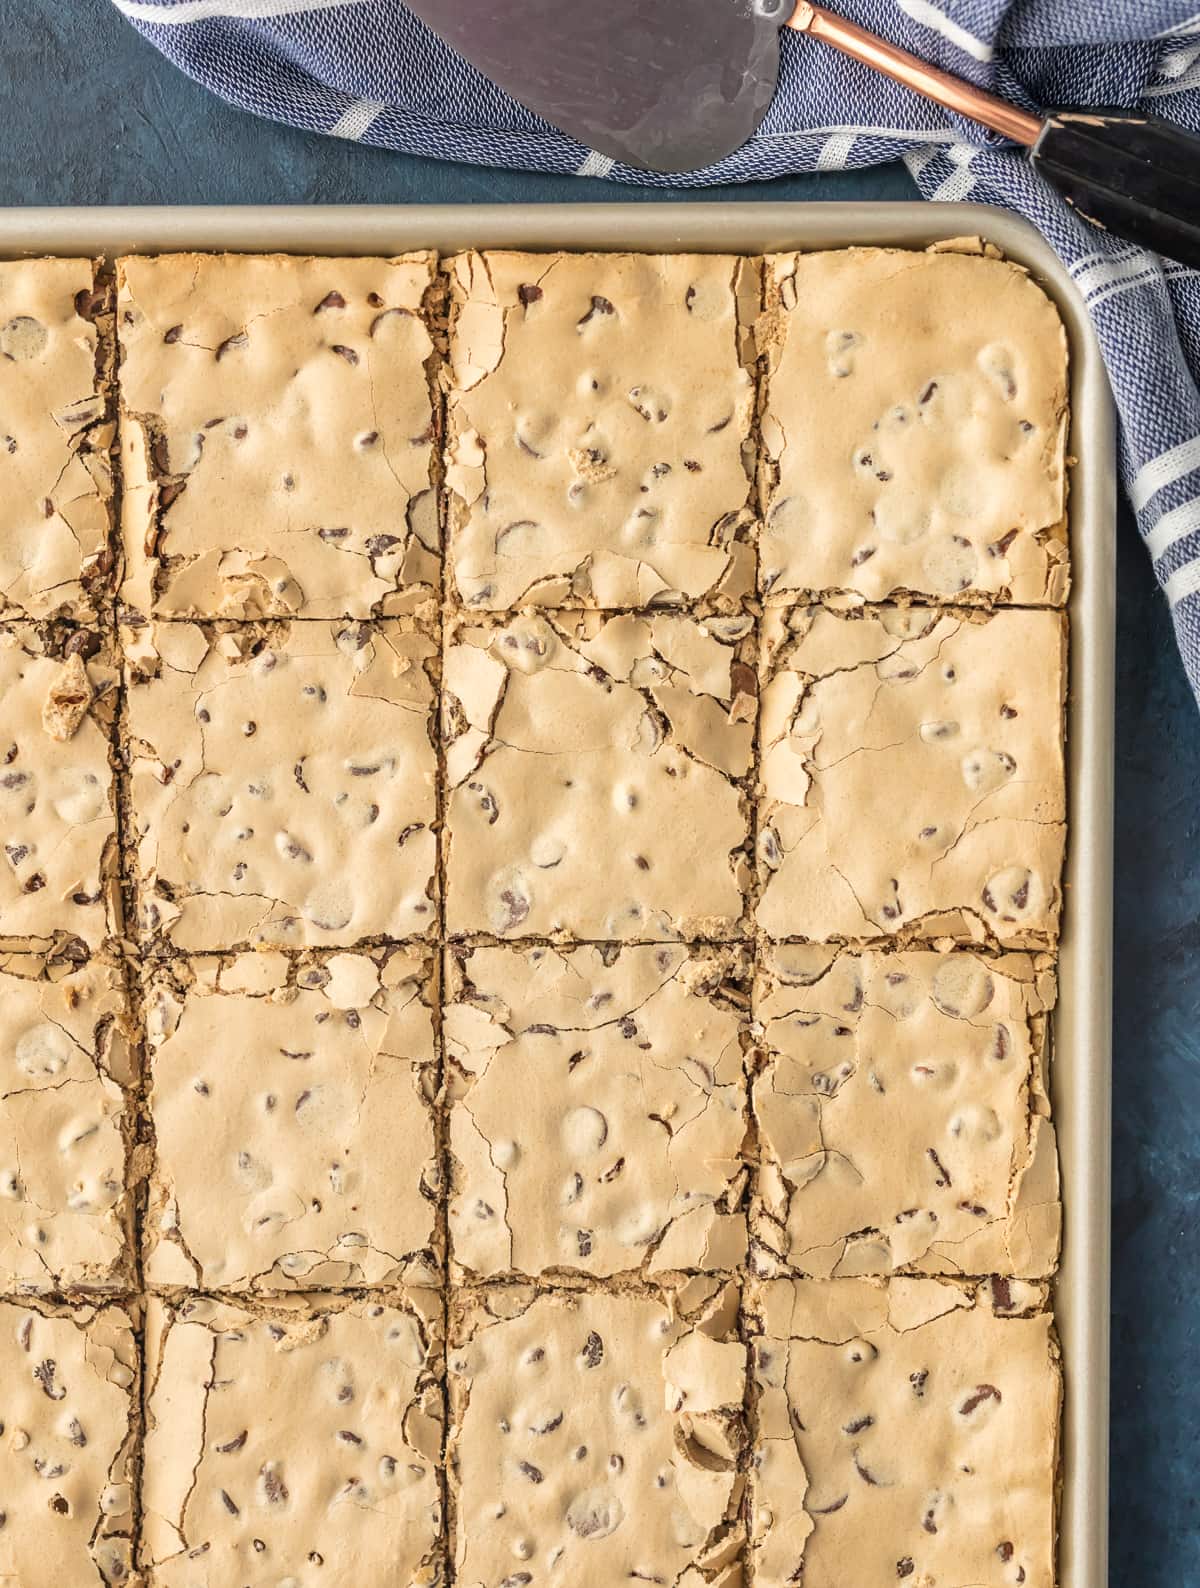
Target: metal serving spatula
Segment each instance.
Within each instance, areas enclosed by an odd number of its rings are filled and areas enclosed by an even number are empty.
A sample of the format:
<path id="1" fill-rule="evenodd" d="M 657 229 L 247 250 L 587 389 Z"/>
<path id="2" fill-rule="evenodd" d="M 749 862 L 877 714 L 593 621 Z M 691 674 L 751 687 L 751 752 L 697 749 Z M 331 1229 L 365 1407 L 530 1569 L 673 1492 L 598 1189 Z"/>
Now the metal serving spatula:
<path id="1" fill-rule="evenodd" d="M 1125 110 L 1056 110 L 1034 115 L 914 57 L 808 0 L 547 0 L 406 0 L 424 21 L 507 92 L 565 132 L 604 154 L 651 171 L 688 171 L 714 163 L 750 139 L 767 111 L 777 86 L 780 31 L 786 26 L 820 40 L 941 104 L 1028 148 L 1033 165 L 1089 222 L 1189 265 L 1200 266 L 1200 139 L 1166 122 Z"/>

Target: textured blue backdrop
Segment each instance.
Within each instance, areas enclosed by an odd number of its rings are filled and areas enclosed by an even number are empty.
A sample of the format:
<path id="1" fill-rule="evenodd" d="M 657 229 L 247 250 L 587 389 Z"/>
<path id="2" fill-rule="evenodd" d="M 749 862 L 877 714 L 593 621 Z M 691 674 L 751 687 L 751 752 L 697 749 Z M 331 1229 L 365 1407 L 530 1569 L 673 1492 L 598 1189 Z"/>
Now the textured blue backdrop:
<path id="1" fill-rule="evenodd" d="M 1195 1368 L 1200 1290 L 1200 729 L 1159 592 L 1129 519 L 1120 524 L 1115 1036 L 1112 1582 L 1122 1588 L 1181 1588 L 1200 1583 L 1200 1506 L 1197 1481 L 1200 1384 Z M 268 126 L 217 104 L 162 63 L 102 0 L 0 0 L 0 80 L 6 123 L 0 146 L 0 205 L 204 202 L 454 202 L 560 200 L 647 200 L 661 196 L 574 178 L 520 176 L 406 159 Z M 909 198 L 913 191 L 904 169 L 886 168 L 718 190 L 729 198 Z"/>

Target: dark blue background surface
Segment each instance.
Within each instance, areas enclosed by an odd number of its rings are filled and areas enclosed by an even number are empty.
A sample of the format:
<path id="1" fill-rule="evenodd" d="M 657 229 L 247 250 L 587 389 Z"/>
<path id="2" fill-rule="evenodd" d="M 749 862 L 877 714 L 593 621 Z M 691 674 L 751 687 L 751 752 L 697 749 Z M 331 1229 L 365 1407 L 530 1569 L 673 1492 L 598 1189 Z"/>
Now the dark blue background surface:
<path id="1" fill-rule="evenodd" d="M 1114 1181 L 1112 1578 L 1122 1588 L 1185 1588 L 1200 1584 L 1200 1380 L 1195 1366 L 1200 1287 L 1200 720 L 1175 653 L 1168 616 L 1128 514 L 1119 527 L 1119 570 Z M 649 193 L 579 179 L 527 177 L 396 157 L 268 126 L 218 104 L 166 66 L 102 0 L 0 0 L 0 204 L 649 200 Z M 722 196 L 745 198 L 911 198 L 907 173 L 897 167 L 718 190 Z"/>

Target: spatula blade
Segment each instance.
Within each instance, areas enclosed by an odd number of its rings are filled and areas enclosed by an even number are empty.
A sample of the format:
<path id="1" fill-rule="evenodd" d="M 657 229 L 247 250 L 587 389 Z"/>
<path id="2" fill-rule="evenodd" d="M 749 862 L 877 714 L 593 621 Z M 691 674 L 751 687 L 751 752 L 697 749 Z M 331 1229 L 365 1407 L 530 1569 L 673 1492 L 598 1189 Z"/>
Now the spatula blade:
<path id="1" fill-rule="evenodd" d="M 644 169 L 666 172 L 692 170 L 711 165 L 745 143 L 756 130 L 775 93 L 779 63 L 779 31 L 793 8 L 790 0 L 645 0 L 460 0 L 406 0 L 409 5 L 434 31 L 513 97 L 591 149 Z"/>

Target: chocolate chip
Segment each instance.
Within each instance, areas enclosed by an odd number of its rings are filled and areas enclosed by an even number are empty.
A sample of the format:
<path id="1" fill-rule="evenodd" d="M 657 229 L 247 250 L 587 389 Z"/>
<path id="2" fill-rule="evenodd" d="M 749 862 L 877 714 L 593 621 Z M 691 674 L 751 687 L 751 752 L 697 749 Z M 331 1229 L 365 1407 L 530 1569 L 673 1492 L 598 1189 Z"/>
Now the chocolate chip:
<path id="1" fill-rule="evenodd" d="M 952 1183 L 950 1175 L 941 1162 L 936 1151 L 932 1147 L 927 1149 L 927 1155 L 933 1163 L 937 1172 L 935 1184 L 940 1187 L 949 1187 Z"/>
<path id="2" fill-rule="evenodd" d="M 359 362 L 359 355 L 354 349 L 342 344 L 331 344 L 331 350 L 350 365 L 357 366 Z"/>
<path id="3" fill-rule="evenodd" d="M 602 296 L 593 295 L 591 299 L 591 305 L 589 309 L 580 319 L 577 323 L 577 327 L 581 327 L 587 324 L 596 316 L 612 316 L 616 312 L 611 302 Z"/>
<path id="4" fill-rule="evenodd" d="M 64 1399 L 66 1394 L 65 1388 L 55 1383 L 57 1368 L 56 1362 L 52 1359 L 44 1359 L 33 1371 L 33 1376 L 41 1385 L 44 1394 L 53 1401 L 58 1401 Z"/>
<path id="5" fill-rule="evenodd" d="M 289 1493 L 275 1462 L 267 1462 L 260 1468 L 259 1479 L 261 1490 L 267 1503 L 274 1506 L 283 1506 L 289 1498 Z"/>
<path id="6" fill-rule="evenodd" d="M 218 345 L 214 356 L 218 362 L 229 353 L 236 350 L 244 348 L 248 345 L 249 338 L 246 332 L 242 330 L 226 339 Z"/>
<path id="7" fill-rule="evenodd" d="M 331 290 L 314 308 L 314 314 L 324 310 L 337 309 L 345 309 L 346 301 L 342 294 L 336 290 Z M 372 293 L 371 298 L 375 299 L 378 295 Z M 381 304 L 383 300 L 377 300 Z"/>
<path id="8" fill-rule="evenodd" d="M 541 300 L 544 295 L 543 290 L 539 285 L 526 283 L 518 286 L 518 296 L 521 303 L 527 307 L 531 304 Z"/>
<path id="9" fill-rule="evenodd" d="M 240 1433 L 227 1443 L 215 1446 L 216 1452 L 224 1454 L 233 1453 L 243 1448 L 247 1441 L 248 1435 L 248 1430 L 243 1429 Z"/>
<path id="10" fill-rule="evenodd" d="M 535 1484 L 541 1484 L 544 1480 L 544 1476 L 541 1470 L 529 1462 L 522 1460 L 518 1464 L 519 1469 L 528 1480 Z"/>
<path id="11" fill-rule="evenodd" d="M 583 1348 L 582 1355 L 585 1366 L 590 1369 L 599 1366 L 604 1356 L 604 1346 L 601 1337 L 593 1330 L 588 1336 Z"/>
<path id="12" fill-rule="evenodd" d="M 914 1560 L 910 1557 L 906 1556 L 898 1560 L 896 1564 L 896 1575 L 898 1579 L 902 1579 L 912 1575 L 915 1569 Z"/>
<path id="13" fill-rule="evenodd" d="M 163 335 L 163 342 L 170 345 L 177 343 L 182 335 L 184 329 L 182 324 L 176 324 L 169 328 Z"/>
<path id="14" fill-rule="evenodd" d="M 977 1386 L 975 1390 L 958 1408 L 959 1415 L 968 1416 L 987 1400 L 993 1399 L 999 1404 L 1002 1400 L 1001 1392 L 994 1386 L 989 1384 L 982 1384 Z"/>

